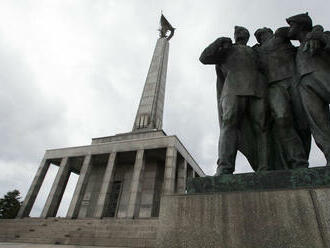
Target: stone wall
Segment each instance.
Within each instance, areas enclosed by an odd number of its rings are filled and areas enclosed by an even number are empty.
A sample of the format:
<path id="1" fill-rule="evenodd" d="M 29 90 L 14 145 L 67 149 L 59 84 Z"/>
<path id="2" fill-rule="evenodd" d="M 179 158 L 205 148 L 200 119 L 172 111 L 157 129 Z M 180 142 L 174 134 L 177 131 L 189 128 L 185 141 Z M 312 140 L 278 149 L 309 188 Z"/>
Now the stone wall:
<path id="1" fill-rule="evenodd" d="M 280 190 L 252 192 L 234 192 L 210 194 L 182 195 L 163 196 L 161 203 L 160 220 L 157 247 L 186 248 L 273 248 L 330 248 L 330 188 L 320 188 L 318 189 Z"/>

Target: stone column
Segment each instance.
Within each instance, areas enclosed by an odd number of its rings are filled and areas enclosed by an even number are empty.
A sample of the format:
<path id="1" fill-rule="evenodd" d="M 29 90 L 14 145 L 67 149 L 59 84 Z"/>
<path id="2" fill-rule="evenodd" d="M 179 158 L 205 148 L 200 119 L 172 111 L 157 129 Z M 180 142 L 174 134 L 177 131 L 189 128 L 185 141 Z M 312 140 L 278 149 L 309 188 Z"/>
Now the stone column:
<path id="1" fill-rule="evenodd" d="M 194 178 L 194 172 L 190 164 L 187 164 L 187 178 Z"/>
<path id="2" fill-rule="evenodd" d="M 133 218 L 138 215 L 137 214 L 138 198 L 139 190 L 141 186 L 141 182 L 143 174 L 144 166 L 144 150 L 138 150 L 136 154 L 136 158 L 134 166 L 134 170 L 131 183 L 130 193 L 128 205 L 127 210 L 127 218 Z"/>
<path id="3" fill-rule="evenodd" d="M 115 169 L 116 152 L 114 152 L 109 155 L 109 157 L 105 173 L 103 179 L 97 203 L 95 213 L 95 217 L 100 218 L 102 218 L 104 213 L 107 202 L 109 198 L 109 194 L 111 193 L 111 187 L 113 180 Z"/>
<path id="4" fill-rule="evenodd" d="M 186 185 L 187 167 L 187 161 L 184 159 L 182 159 L 178 164 L 177 187 L 176 192 L 182 194 L 184 194 L 186 189 Z"/>
<path id="5" fill-rule="evenodd" d="M 41 215 L 42 218 L 53 217 L 55 217 L 60 203 L 68 180 L 70 175 L 70 170 L 69 159 L 70 158 L 66 157 L 64 159 L 63 157 L 57 174 L 46 202 L 42 212 Z"/>
<path id="6" fill-rule="evenodd" d="M 168 147 L 166 153 L 165 170 L 164 174 L 163 193 L 164 195 L 173 194 L 175 191 L 175 182 L 176 170 L 177 152 L 175 148 L 176 147 Z"/>
<path id="7" fill-rule="evenodd" d="M 84 156 L 84 160 L 81 168 L 80 173 L 76 187 L 70 204 L 69 209 L 67 213 L 67 218 L 77 218 L 79 211 L 81 203 L 88 181 L 91 169 L 91 155 Z"/>
<path id="8" fill-rule="evenodd" d="M 50 161 L 44 158 L 41 162 L 37 172 L 30 187 L 28 192 L 22 205 L 18 213 L 17 218 L 21 218 L 29 216 L 30 213 L 40 189 L 45 177 L 50 165 Z"/>

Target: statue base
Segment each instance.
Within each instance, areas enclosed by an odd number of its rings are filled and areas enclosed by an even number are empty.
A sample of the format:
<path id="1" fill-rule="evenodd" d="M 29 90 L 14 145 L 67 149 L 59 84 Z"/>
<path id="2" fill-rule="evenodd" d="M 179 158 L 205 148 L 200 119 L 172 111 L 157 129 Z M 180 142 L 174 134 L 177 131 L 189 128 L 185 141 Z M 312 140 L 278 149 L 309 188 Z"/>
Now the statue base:
<path id="1" fill-rule="evenodd" d="M 238 174 L 228 175 L 228 174 L 212 177 L 212 176 L 196 178 L 188 180 L 187 187 L 188 194 L 203 193 L 225 192 L 242 191 L 271 190 L 269 189 L 294 189 L 305 188 L 326 187 L 330 187 L 330 167 L 316 167 L 312 168 L 291 170 L 267 171 L 262 172 Z"/>
<path id="2" fill-rule="evenodd" d="M 196 178 L 189 182 L 188 195 L 179 195 L 163 196 L 161 202 L 161 208 L 157 242 L 157 247 L 163 248 L 167 247 L 176 248 L 182 247 L 197 248 L 278 248 L 325 248 L 330 247 L 330 187 L 329 168 L 320 168 L 304 169 L 296 171 L 277 171 L 254 174 L 227 175 L 216 177 Z"/>

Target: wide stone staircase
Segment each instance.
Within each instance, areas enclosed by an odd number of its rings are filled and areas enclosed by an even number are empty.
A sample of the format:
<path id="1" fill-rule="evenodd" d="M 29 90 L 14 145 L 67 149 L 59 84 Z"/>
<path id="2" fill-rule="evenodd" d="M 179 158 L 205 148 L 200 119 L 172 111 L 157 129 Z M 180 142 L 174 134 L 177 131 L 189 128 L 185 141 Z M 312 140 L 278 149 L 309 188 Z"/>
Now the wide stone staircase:
<path id="1" fill-rule="evenodd" d="M 140 248 L 140 247 L 155 248 L 158 225 L 158 219 L 117 219 L 113 218 L 97 219 L 76 219 L 76 220 L 61 218 L 50 218 L 46 219 L 34 218 L 23 218 L 25 219 L 0 220 L 0 242 L 32 243 L 51 244 L 79 245 L 117 247 Z"/>

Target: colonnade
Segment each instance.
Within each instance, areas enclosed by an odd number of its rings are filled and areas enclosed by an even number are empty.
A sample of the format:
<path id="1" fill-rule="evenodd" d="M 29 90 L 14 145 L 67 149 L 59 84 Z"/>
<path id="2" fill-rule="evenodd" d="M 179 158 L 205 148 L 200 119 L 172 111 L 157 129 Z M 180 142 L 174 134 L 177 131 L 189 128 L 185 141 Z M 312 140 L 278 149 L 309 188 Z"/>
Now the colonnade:
<path id="1" fill-rule="evenodd" d="M 163 179 L 162 194 L 169 195 L 167 194 L 181 193 L 185 192 L 187 176 L 195 177 L 196 173 L 182 156 L 178 157 L 178 152 L 174 146 L 166 147 L 164 178 Z M 71 172 L 70 161 L 75 158 L 66 156 L 60 159 L 59 169 L 56 176 L 45 204 L 40 217 L 44 218 L 56 216 L 57 212 Z M 139 188 L 143 179 L 143 173 L 145 165 L 145 150 L 141 149 L 136 151 L 133 173 L 130 185 L 129 197 L 126 216 L 128 218 L 134 218 L 138 217 L 137 213 L 138 205 L 138 198 Z M 67 214 L 66 218 L 77 218 L 83 199 L 84 193 L 86 189 L 93 164 L 92 159 L 93 154 L 86 154 L 83 158 L 78 180 Z M 115 171 L 116 159 L 118 152 L 112 152 L 108 154 L 107 163 L 94 213 L 94 218 L 103 218 L 108 197 L 110 193 Z M 30 213 L 52 160 L 44 158 L 41 163 L 19 212 L 17 218 L 28 217 Z"/>

